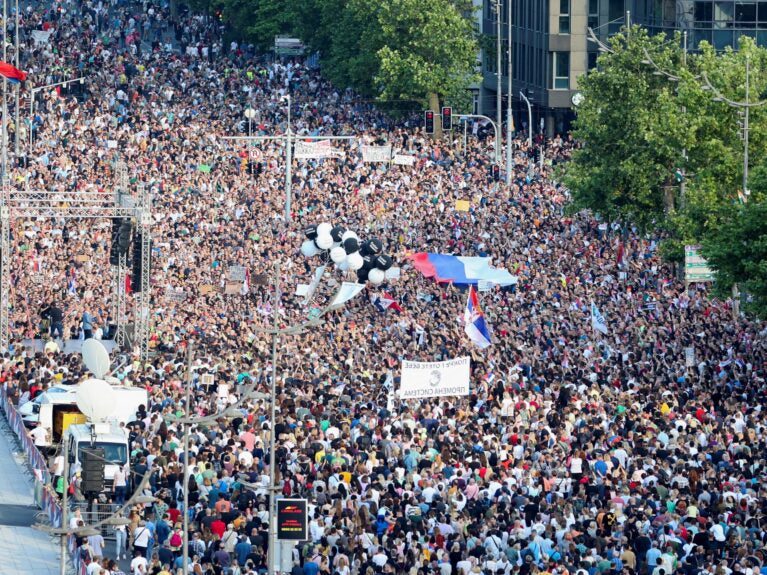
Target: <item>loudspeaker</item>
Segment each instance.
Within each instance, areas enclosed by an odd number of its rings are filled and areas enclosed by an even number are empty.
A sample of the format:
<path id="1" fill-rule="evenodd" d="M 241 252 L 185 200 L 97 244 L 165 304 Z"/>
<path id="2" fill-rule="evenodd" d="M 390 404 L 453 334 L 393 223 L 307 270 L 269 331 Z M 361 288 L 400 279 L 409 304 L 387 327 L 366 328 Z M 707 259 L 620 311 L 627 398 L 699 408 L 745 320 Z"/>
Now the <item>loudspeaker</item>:
<path id="1" fill-rule="evenodd" d="M 81 491 L 84 493 L 99 493 L 103 490 L 104 482 L 104 475 L 105 463 L 104 459 L 105 453 L 103 448 L 83 448 L 81 452 L 82 476 L 82 486 Z"/>

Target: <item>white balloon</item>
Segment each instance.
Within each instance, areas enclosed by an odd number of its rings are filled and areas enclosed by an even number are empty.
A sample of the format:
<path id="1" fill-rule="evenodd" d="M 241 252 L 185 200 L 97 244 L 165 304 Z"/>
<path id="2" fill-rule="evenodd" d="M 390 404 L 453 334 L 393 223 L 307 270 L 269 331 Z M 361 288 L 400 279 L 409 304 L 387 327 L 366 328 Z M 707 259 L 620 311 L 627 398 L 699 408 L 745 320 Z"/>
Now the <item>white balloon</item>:
<path id="1" fill-rule="evenodd" d="M 95 339 L 89 338 L 83 342 L 81 350 L 83 361 L 90 372 L 97 378 L 102 378 L 109 371 L 110 363 L 109 355 L 103 344 L 99 341 Z"/>
<path id="2" fill-rule="evenodd" d="M 362 255 L 358 252 L 354 252 L 348 255 L 346 260 L 349 265 L 349 269 L 355 271 L 359 269 L 364 265 L 364 261 Z"/>
<path id="3" fill-rule="evenodd" d="M 307 240 L 303 242 L 301 248 L 301 252 L 304 256 L 308 257 L 312 257 L 318 254 L 319 250 L 312 240 Z"/>
<path id="4" fill-rule="evenodd" d="M 345 259 L 339 263 L 338 266 L 340 270 L 345 272 L 349 270 L 349 264 L 348 259 Z"/>
<path id="5" fill-rule="evenodd" d="M 349 238 L 354 238 L 358 240 L 360 240 L 359 239 L 356 233 L 350 230 L 348 230 L 342 234 L 342 242 Z"/>
<path id="6" fill-rule="evenodd" d="M 116 401 L 114 390 L 107 382 L 99 379 L 88 379 L 77 386 L 76 399 L 76 403 L 78 408 L 90 421 L 95 422 L 103 421 L 108 417 L 114 413 Z"/>
<path id="7" fill-rule="evenodd" d="M 335 247 L 330 250 L 330 258 L 334 263 L 339 264 L 346 259 L 346 253 L 343 247 Z"/>
<path id="8" fill-rule="evenodd" d="M 332 230 L 332 226 L 330 223 L 324 222 L 317 226 L 317 232 L 318 236 L 322 236 L 325 235 L 330 236 L 331 230 Z"/>
<path id="9" fill-rule="evenodd" d="M 369 282 L 374 285 L 379 285 L 384 282 L 385 276 L 385 271 L 375 268 L 370 270 L 368 277 Z"/>
<path id="10" fill-rule="evenodd" d="M 331 248 L 334 243 L 331 236 L 329 234 L 325 235 L 318 235 L 317 239 L 315 240 L 318 247 L 323 250 L 327 250 Z"/>

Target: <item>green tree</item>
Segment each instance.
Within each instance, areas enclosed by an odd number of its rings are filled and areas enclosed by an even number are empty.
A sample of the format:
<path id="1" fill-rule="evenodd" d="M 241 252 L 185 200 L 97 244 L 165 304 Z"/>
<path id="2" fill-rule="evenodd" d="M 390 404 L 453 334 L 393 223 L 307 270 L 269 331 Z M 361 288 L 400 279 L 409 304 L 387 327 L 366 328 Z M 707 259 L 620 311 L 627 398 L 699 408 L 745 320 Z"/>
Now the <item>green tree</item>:
<path id="1" fill-rule="evenodd" d="M 743 306 L 744 310 L 751 311 L 763 318 L 767 318 L 767 201 L 755 201 L 728 207 L 721 223 L 707 235 L 702 244 L 703 254 L 712 268 L 716 270 L 716 288 L 720 294 L 727 295 L 734 284 L 738 284 L 741 292 L 746 296 Z"/>
<path id="2" fill-rule="evenodd" d="M 648 54 L 660 66 L 676 71 L 683 58 L 678 42 L 667 42 L 663 35 L 650 36 L 643 28 L 636 26 L 610 38 L 610 51 L 599 56 L 597 67 L 579 81 L 585 99 L 579 107 L 573 134 L 583 144 L 566 167 L 564 179 L 573 196 L 572 209 L 591 209 L 609 219 L 627 220 L 646 228 L 656 225 L 663 219 L 665 198 L 669 189 L 675 186 L 674 178 L 689 131 L 677 100 L 676 86 L 664 77 L 653 74 L 653 68 L 643 62 Z"/>

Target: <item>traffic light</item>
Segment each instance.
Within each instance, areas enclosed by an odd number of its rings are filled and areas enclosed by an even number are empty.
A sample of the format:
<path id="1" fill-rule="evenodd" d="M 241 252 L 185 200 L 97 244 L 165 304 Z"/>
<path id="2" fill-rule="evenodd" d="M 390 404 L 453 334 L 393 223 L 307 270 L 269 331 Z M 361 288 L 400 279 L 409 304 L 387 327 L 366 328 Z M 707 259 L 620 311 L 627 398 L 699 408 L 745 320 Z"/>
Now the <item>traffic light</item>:
<path id="1" fill-rule="evenodd" d="M 427 134 L 435 134 L 434 119 L 434 112 L 430 110 L 424 111 L 425 125 L 425 130 Z"/>
<path id="2" fill-rule="evenodd" d="M 452 130 L 452 107 L 442 107 L 442 126 L 443 130 L 448 131 Z"/>
<path id="3" fill-rule="evenodd" d="M 491 165 L 491 173 L 492 179 L 495 183 L 496 182 L 500 181 L 500 166 L 496 164 Z"/>
<path id="4" fill-rule="evenodd" d="M 82 478 L 81 491 L 85 494 L 95 494 L 100 493 L 103 489 L 104 483 L 105 453 L 103 448 L 90 447 L 81 449 Z"/>

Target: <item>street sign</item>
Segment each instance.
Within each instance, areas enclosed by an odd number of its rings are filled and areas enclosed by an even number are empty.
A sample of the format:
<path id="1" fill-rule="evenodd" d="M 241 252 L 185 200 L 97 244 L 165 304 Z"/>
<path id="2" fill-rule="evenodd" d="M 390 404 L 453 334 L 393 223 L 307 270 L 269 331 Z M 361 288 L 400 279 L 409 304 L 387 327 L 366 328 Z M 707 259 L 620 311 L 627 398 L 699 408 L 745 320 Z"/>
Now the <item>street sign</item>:
<path id="1" fill-rule="evenodd" d="M 303 541 L 308 539 L 308 511 L 306 499 L 279 499 L 276 501 L 277 507 L 277 540 Z"/>
<path id="2" fill-rule="evenodd" d="M 707 261 L 700 254 L 700 246 L 688 245 L 685 248 L 685 283 L 712 282 L 715 278 L 715 273 L 708 265 Z"/>

